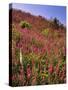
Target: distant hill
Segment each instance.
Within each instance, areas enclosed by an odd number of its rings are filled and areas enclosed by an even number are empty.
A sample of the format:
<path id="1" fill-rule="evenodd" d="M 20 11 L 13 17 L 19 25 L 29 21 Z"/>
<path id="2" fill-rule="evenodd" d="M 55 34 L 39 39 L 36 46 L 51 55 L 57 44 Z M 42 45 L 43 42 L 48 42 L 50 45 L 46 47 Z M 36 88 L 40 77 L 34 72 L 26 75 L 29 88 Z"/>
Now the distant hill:
<path id="1" fill-rule="evenodd" d="M 27 12 L 26 12 L 19 10 L 14 9 L 10 9 L 9 13 L 11 14 L 12 11 L 12 21 L 15 23 L 19 23 L 23 20 L 24 21 L 25 20 L 30 23 L 32 24 L 32 29 L 35 30 L 41 30 L 45 28 L 54 28 L 53 21 L 54 20 L 48 20 L 45 18 L 39 15 L 40 16 L 35 16 Z M 64 25 L 62 24 L 61 23 L 60 28 L 62 25 L 63 29 L 65 29 Z M 11 15 L 9 15 L 10 20 L 11 19 Z M 58 20 L 57 19 L 57 21 L 58 21 Z"/>
<path id="2" fill-rule="evenodd" d="M 12 9 L 14 10 L 10 10 L 11 13 L 12 11 L 12 21 L 15 23 L 20 23 L 20 21 L 25 20 L 30 23 L 32 24 L 34 30 L 34 27 L 36 29 L 40 29 L 40 30 L 44 28 L 48 27 L 48 23 L 50 22 L 46 21 L 48 20 L 41 16 L 36 16 L 32 15 L 29 13 L 28 13 L 18 10 Z M 11 16 L 10 17 L 11 19 Z"/>

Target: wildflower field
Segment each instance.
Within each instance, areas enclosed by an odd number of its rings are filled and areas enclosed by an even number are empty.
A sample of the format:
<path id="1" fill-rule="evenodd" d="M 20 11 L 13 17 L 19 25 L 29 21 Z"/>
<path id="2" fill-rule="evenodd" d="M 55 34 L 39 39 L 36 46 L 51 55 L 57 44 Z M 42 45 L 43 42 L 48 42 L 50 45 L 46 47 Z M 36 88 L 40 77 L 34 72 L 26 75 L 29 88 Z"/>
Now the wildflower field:
<path id="1" fill-rule="evenodd" d="M 12 23 L 10 23 L 10 27 L 13 27 L 8 29 L 10 29 L 10 33 L 12 36 L 12 44 L 10 40 L 10 44 L 13 46 L 11 47 L 12 53 L 12 61 L 10 61 L 10 66 L 12 69 L 12 75 L 10 75 L 10 78 L 12 82 L 12 86 L 22 86 L 39 85 L 55 84 L 59 84 L 66 83 L 66 26 L 65 28 L 62 24 L 58 24 L 58 20 L 56 18 L 51 21 L 52 20 L 48 20 L 41 16 L 36 16 L 32 15 L 29 13 L 25 13 L 25 12 L 13 9 L 11 11 L 10 9 L 9 15 L 12 11 Z M 9 17 L 9 19 L 11 19 L 10 15 Z"/>

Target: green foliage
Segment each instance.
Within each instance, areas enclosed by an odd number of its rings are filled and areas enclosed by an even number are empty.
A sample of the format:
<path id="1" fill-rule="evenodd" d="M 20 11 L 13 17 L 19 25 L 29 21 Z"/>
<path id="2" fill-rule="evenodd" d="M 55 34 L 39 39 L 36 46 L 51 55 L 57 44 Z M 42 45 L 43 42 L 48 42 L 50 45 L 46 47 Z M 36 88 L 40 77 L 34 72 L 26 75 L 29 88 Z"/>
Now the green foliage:
<path id="1" fill-rule="evenodd" d="M 17 30 L 16 29 L 14 25 L 12 25 L 12 40 L 16 41 L 20 39 L 20 32 Z"/>
<path id="2" fill-rule="evenodd" d="M 35 61 L 39 61 L 38 60 L 40 56 L 39 56 L 36 54 L 32 52 L 32 53 L 29 54 L 29 58 L 32 59 L 34 59 Z"/>
<path id="3" fill-rule="evenodd" d="M 42 77 L 41 73 L 38 73 L 37 80 L 37 85 L 40 85 L 41 83 Z"/>
<path id="4" fill-rule="evenodd" d="M 20 58 L 20 49 L 18 48 L 16 48 L 16 54 L 15 52 L 16 56 L 16 59 L 19 60 Z"/>
<path id="5" fill-rule="evenodd" d="M 54 58 L 53 63 L 54 66 L 56 66 L 58 62 L 56 58 Z"/>
<path id="6" fill-rule="evenodd" d="M 20 65 L 18 64 L 14 65 L 13 64 L 12 70 L 12 74 L 18 74 L 19 73 L 19 69 Z"/>
<path id="7" fill-rule="evenodd" d="M 21 21 L 20 24 L 21 28 L 24 28 L 31 29 L 32 25 L 26 21 Z"/>
<path id="8" fill-rule="evenodd" d="M 25 72 L 28 64 L 31 65 L 31 57 L 30 59 L 29 55 L 24 55 L 23 53 L 22 58 L 22 63 L 23 61 L 22 65 L 23 65 Z"/>
<path id="9" fill-rule="evenodd" d="M 49 32 L 49 31 L 48 27 L 47 29 L 42 30 L 42 34 L 45 36 L 48 36 Z"/>
<path id="10" fill-rule="evenodd" d="M 39 48 L 43 47 L 43 44 L 34 38 L 32 38 L 32 44 Z"/>
<path id="11" fill-rule="evenodd" d="M 45 77 L 48 77 L 48 73 L 47 72 L 43 72 L 41 75 Z"/>

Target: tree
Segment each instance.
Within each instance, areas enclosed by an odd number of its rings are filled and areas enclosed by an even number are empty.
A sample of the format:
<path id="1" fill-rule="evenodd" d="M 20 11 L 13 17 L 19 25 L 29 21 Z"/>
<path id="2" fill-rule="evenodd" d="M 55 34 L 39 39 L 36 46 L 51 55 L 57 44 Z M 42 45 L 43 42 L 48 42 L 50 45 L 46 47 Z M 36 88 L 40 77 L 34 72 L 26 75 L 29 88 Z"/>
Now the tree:
<path id="1" fill-rule="evenodd" d="M 58 29 L 59 27 L 59 23 L 60 23 L 58 19 L 55 17 L 53 20 L 53 24 L 55 29 Z"/>

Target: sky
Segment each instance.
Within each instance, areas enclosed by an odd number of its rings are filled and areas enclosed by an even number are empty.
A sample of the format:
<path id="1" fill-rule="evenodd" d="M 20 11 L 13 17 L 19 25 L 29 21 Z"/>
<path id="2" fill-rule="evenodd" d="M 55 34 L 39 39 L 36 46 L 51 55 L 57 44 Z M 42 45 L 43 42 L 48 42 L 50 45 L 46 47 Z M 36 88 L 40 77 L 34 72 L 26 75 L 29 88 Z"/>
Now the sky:
<path id="1" fill-rule="evenodd" d="M 13 3 L 12 6 L 13 8 L 22 10 L 23 11 L 31 13 L 33 15 L 39 16 L 37 15 L 39 15 L 44 17 L 48 19 L 55 18 L 56 17 L 62 24 L 66 25 L 66 7 L 64 6 L 59 6 L 45 5 L 31 4 L 15 3 Z"/>

